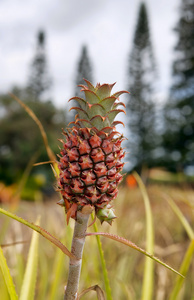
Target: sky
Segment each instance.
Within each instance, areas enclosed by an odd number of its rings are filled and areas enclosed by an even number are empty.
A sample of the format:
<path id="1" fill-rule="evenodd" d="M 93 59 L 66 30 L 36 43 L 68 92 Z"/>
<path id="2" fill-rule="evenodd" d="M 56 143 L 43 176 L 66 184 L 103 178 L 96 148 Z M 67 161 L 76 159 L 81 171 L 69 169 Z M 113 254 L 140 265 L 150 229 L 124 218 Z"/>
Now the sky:
<path id="1" fill-rule="evenodd" d="M 49 71 L 53 81 L 53 87 L 51 93 L 51 97 L 56 105 L 63 107 L 74 94 L 76 71 L 81 52 L 81 47 L 86 44 L 92 64 L 95 82 L 106 83 L 118 82 L 113 91 L 127 89 L 127 74 L 129 54 L 131 50 L 140 1 L 136 0 L 47 0 L 0 0 L 0 10 L 1 14 L 0 23 L 0 93 L 10 91 L 12 85 L 25 86 L 29 73 L 29 67 L 35 53 L 36 39 L 37 33 L 40 29 L 46 31 L 46 47 Z M 151 37 L 158 72 L 157 89 L 157 101 L 165 101 L 171 81 L 171 66 L 174 55 L 173 48 L 176 42 L 176 36 L 173 29 L 178 19 L 178 8 L 181 0 L 146 0 Z"/>

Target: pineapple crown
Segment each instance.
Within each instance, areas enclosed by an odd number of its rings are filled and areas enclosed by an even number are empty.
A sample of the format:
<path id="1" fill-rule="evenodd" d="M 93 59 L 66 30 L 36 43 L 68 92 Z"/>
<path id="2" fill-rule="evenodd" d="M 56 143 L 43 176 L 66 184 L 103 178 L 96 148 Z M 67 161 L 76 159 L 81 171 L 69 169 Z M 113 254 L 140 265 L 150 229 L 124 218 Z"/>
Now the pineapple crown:
<path id="1" fill-rule="evenodd" d="M 118 113 L 122 112 L 126 112 L 122 109 L 118 109 L 118 106 L 126 107 L 124 103 L 119 101 L 118 97 L 124 93 L 129 93 L 126 91 L 120 91 L 115 93 L 111 96 L 111 90 L 115 84 L 103 84 L 97 83 L 95 88 L 88 80 L 84 79 L 87 85 L 88 86 L 82 85 L 78 85 L 81 87 L 81 91 L 83 91 L 85 95 L 85 99 L 78 97 L 73 97 L 68 101 L 75 100 L 80 106 L 73 107 L 69 110 L 75 109 L 78 113 L 75 117 L 75 121 L 70 123 L 75 125 L 77 127 L 88 128 L 92 128 L 99 133 L 100 132 L 110 133 L 114 127 L 118 124 L 125 125 L 120 121 L 114 121 L 114 120 Z"/>

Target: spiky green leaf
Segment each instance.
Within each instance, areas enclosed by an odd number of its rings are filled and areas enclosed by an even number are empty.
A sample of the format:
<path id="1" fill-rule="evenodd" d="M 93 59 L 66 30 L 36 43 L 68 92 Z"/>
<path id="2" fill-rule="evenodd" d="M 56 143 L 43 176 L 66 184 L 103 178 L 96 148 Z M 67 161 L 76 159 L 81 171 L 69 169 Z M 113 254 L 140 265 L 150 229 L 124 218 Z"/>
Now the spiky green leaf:
<path id="1" fill-rule="evenodd" d="M 121 121 L 114 121 L 111 125 L 111 126 L 115 126 L 119 124 L 123 125 L 125 127 L 124 123 Z"/>
<path id="2" fill-rule="evenodd" d="M 105 116 L 106 113 L 102 105 L 97 103 L 95 104 L 88 105 L 87 103 L 87 113 L 89 120 L 95 116 L 98 115 Z"/>
<path id="3" fill-rule="evenodd" d="M 105 118 L 101 117 L 103 116 L 97 115 L 95 116 L 90 120 L 93 126 L 97 128 L 99 130 L 100 130 L 104 127 L 106 127 L 110 126 L 110 123 L 108 117 L 103 117 Z"/>
<path id="4" fill-rule="evenodd" d="M 87 85 L 90 90 L 95 91 L 95 87 L 91 84 L 91 82 L 86 79 L 83 80 L 85 81 Z"/>
<path id="5" fill-rule="evenodd" d="M 121 112 L 125 113 L 125 111 L 120 109 L 113 109 L 115 110 L 111 110 L 107 115 L 108 115 L 108 118 L 110 122 L 111 125 L 112 123 L 117 115 L 117 114 Z"/>
<path id="6" fill-rule="evenodd" d="M 86 108 L 86 102 L 87 104 L 86 100 L 82 99 L 84 98 L 77 97 L 74 97 L 70 98 L 68 102 L 74 100 L 78 103 L 83 110 L 87 109 Z"/>
<path id="7" fill-rule="evenodd" d="M 93 126 L 92 122 L 88 121 L 90 120 L 82 119 L 77 119 L 76 122 L 77 123 L 81 125 L 83 127 L 92 128 Z"/>
<path id="8" fill-rule="evenodd" d="M 101 99 L 103 99 L 109 97 L 112 89 L 115 84 L 115 83 L 113 84 L 107 84 L 97 85 L 95 92 L 96 92 L 97 96 Z"/>
<path id="9" fill-rule="evenodd" d="M 104 108 L 106 112 L 109 112 L 112 108 L 116 100 L 116 97 L 110 96 L 111 97 L 107 97 L 101 100 L 100 103 Z"/>
<path id="10" fill-rule="evenodd" d="M 86 101 L 87 102 L 91 104 L 98 103 L 100 102 L 100 99 L 93 91 L 89 90 L 84 90 Z"/>
<path id="11" fill-rule="evenodd" d="M 78 112 L 79 118 L 80 119 L 89 119 L 89 117 L 86 111 L 79 107 L 73 107 L 69 110 L 71 111 L 72 110 L 76 110 Z"/>
<path id="12" fill-rule="evenodd" d="M 113 96 L 117 98 L 121 95 L 125 93 L 131 94 L 127 91 L 124 90 L 122 91 L 117 92 L 112 95 Z"/>
<path id="13" fill-rule="evenodd" d="M 122 107 L 126 108 L 126 105 L 122 102 L 119 101 L 119 102 L 114 103 L 113 108 L 114 109 L 115 109 L 119 106 L 124 106 Z"/>

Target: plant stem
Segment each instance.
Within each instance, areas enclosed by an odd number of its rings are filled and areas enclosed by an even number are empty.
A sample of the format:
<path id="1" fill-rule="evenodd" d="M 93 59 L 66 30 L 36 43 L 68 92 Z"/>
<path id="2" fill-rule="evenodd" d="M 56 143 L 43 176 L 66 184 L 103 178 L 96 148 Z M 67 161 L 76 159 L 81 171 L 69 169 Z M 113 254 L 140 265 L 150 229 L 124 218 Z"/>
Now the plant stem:
<path id="1" fill-rule="evenodd" d="M 68 279 L 66 288 L 65 293 L 64 300 L 76 300 L 77 296 L 78 289 L 80 276 L 82 261 L 82 255 L 85 242 L 85 235 L 87 228 L 88 221 L 90 214 L 87 213 L 85 214 L 78 211 L 77 214 L 77 219 L 75 222 L 74 233 L 72 241 L 71 253 L 76 257 L 76 260 L 71 258 L 70 257 L 69 270 Z"/>

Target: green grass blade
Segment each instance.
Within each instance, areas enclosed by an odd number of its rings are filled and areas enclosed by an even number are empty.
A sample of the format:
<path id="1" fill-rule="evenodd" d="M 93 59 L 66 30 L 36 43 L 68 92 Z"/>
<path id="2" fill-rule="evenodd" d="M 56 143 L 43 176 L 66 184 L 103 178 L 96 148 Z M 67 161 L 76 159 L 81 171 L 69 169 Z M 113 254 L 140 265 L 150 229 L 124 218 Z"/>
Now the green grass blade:
<path id="1" fill-rule="evenodd" d="M 22 254 L 23 253 L 16 253 L 16 259 L 17 263 L 15 269 L 16 267 L 17 273 L 17 277 L 16 275 L 14 279 L 15 281 L 16 286 L 19 292 L 20 291 L 21 291 L 22 284 L 24 276 L 25 270 L 25 265 L 24 258 Z"/>
<path id="2" fill-rule="evenodd" d="M 57 249 L 54 261 L 54 267 L 52 271 L 52 273 L 54 280 L 52 281 L 52 285 L 51 285 L 49 293 L 48 300 L 54 300 L 59 298 L 59 287 L 61 280 L 63 272 L 64 266 L 65 266 L 64 262 L 64 258 L 65 258 L 63 253 L 58 249 Z"/>
<path id="3" fill-rule="evenodd" d="M 154 233 L 153 218 L 151 209 L 150 202 L 145 186 L 142 181 L 139 175 L 135 172 L 133 174 L 138 183 L 140 189 L 143 197 L 145 207 L 146 217 L 146 251 L 153 255 L 154 251 Z M 145 263 L 143 281 L 142 294 L 141 299 L 144 300 L 151 300 L 152 298 L 153 293 L 154 277 L 154 261 L 149 259 L 147 256 L 145 259 Z"/>
<path id="4" fill-rule="evenodd" d="M 181 222 L 191 241 L 192 240 L 194 239 L 194 232 L 187 220 L 184 216 L 183 214 L 176 204 L 169 196 L 165 195 L 165 197 L 167 200 L 169 204 Z"/>
<path id="5" fill-rule="evenodd" d="M 5 218 L 5 220 L 3 220 L 3 224 L 1 225 L 0 236 L 0 244 L 2 244 L 4 237 L 7 231 L 9 226 L 10 220 L 9 218 Z"/>
<path id="6" fill-rule="evenodd" d="M 8 266 L 1 247 L 0 248 L 0 266 L 3 276 L 4 280 L 6 284 L 7 288 L 10 298 L 10 300 L 18 300 L 18 296 L 17 296 L 14 284 L 11 276 L 10 273 Z"/>
<path id="7" fill-rule="evenodd" d="M 38 233 L 34 231 L 32 237 L 30 248 L 28 256 L 27 264 L 23 281 L 21 291 L 20 300 L 33 300 L 34 298 L 36 282 L 37 275 L 38 261 L 38 251 L 39 237 Z M 40 222 L 40 218 L 39 216 L 36 223 L 39 224 Z"/>
<path id="8" fill-rule="evenodd" d="M 10 298 L 7 288 L 4 278 L 1 268 L 0 269 L 0 299 L 6 300 L 10 300 Z"/>
<path id="9" fill-rule="evenodd" d="M 192 257 L 194 253 L 194 241 L 193 239 L 190 243 L 190 244 L 185 255 L 182 263 L 180 269 L 180 273 L 186 276 L 189 269 L 189 267 L 191 263 Z M 185 278 L 178 277 L 177 280 L 172 292 L 170 296 L 169 300 L 176 300 L 179 292 L 182 286 L 184 279 Z"/>
<path id="10" fill-rule="evenodd" d="M 36 231 L 44 237 L 51 242 L 56 246 L 61 249 L 62 252 L 68 256 L 73 259 L 75 259 L 75 257 L 61 242 L 44 229 L 39 226 L 29 222 L 20 217 L 17 216 L 12 213 L 5 210 L 1 208 L 0 209 L 0 213 L 1 213 L 14 219 L 23 224 Z"/>
<path id="11" fill-rule="evenodd" d="M 112 300 L 111 290 L 108 276 L 107 267 L 106 269 L 106 264 L 103 251 L 102 246 L 100 239 L 101 238 L 97 235 L 96 234 L 96 238 L 101 262 L 103 275 L 105 288 L 106 298 L 108 300 Z M 98 227 L 97 229 L 96 221 L 93 226 L 94 226 L 94 229 L 97 234 L 98 231 Z"/>
<path id="12" fill-rule="evenodd" d="M 39 257 L 39 272 L 38 287 L 36 296 L 36 300 L 38 300 L 47 299 L 46 294 L 49 283 L 48 276 L 49 273 L 50 275 L 49 261 L 46 255 L 45 256 L 45 252 L 43 252 L 40 244 Z"/>

